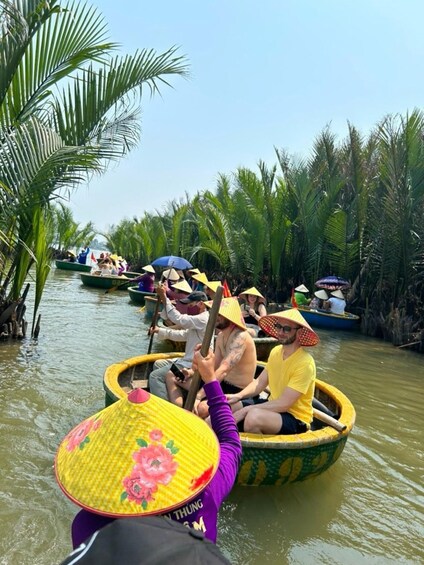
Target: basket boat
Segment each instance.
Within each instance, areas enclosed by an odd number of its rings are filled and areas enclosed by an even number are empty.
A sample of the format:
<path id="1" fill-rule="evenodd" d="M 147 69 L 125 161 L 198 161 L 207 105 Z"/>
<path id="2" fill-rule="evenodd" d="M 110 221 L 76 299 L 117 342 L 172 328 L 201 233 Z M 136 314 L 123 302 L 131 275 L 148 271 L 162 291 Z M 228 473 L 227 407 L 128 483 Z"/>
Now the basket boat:
<path id="1" fill-rule="evenodd" d="M 355 422 L 355 410 L 348 398 L 338 388 L 317 379 L 315 390 L 315 402 L 319 403 L 320 407 L 327 409 L 346 427 L 342 433 L 314 419 L 311 429 L 303 434 L 265 436 L 254 434 L 240 433 L 243 449 L 242 459 L 236 482 L 239 485 L 281 485 L 305 480 L 320 475 L 335 463 L 340 456 Z M 107 406 L 123 397 L 134 388 L 148 388 L 148 376 L 154 362 L 159 359 L 181 357 L 183 353 L 157 353 L 134 357 L 109 366 L 104 373 L 103 384 L 106 393 L 105 402 Z"/>

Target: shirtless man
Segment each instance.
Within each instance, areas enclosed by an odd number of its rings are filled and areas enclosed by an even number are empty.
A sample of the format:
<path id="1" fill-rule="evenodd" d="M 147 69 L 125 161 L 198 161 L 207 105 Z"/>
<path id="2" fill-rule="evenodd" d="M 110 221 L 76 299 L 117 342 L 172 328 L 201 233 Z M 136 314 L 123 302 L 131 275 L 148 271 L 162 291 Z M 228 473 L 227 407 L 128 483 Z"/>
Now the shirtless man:
<path id="1" fill-rule="evenodd" d="M 237 298 L 224 298 L 221 303 L 215 327 L 219 331 L 215 345 L 215 376 L 220 383 L 224 394 L 237 394 L 253 381 L 257 365 L 256 348 L 253 340 L 246 328 Z M 201 418 L 206 418 L 209 414 L 208 407 L 203 389 L 197 392 L 194 410 Z M 192 379 L 188 378 L 182 383 L 173 377 L 174 384 L 188 390 Z M 193 369 L 183 370 L 187 377 L 191 377 Z"/>

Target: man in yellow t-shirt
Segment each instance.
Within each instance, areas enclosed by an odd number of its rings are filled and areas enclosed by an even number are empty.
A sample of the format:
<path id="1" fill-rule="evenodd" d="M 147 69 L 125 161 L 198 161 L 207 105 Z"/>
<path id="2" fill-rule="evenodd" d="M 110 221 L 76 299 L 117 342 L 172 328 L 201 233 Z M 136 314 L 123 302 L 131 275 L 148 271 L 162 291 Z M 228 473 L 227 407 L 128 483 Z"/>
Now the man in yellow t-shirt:
<path id="1" fill-rule="evenodd" d="M 296 308 L 263 317 L 259 321 L 260 327 L 268 334 L 278 339 L 280 344 L 272 349 L 266 366 L 257 379 L 248 385 L 239 393 L 227 396 L 229 402 L 232 406 L 237 424 L 242 421 L 244 432 L 263 434 L 288 434 L 306 432 L 313 418 L 312 402 L 315 384 L 316 372 L 314 359 L 303 347 L 317 345 L 319 338 Z M 271 392 L 267 400 L 255 399 L 268 386 Z"/>

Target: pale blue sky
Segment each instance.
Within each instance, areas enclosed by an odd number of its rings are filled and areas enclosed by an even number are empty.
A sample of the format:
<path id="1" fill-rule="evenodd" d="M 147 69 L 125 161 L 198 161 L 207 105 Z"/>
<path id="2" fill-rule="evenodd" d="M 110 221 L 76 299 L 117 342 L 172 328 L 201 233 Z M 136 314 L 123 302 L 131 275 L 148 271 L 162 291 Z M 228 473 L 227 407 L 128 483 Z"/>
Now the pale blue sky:
<path id="1" fill-rule="evenodd" d="M 214 190 L 218 173 L 232 173 L 239 165 L 255 169 L 260 158 L 270 165 L 276 161 L 274 147 L 287 149 L 292 155 L 307 156 L 310 152 L 314 138 L 328 123 L 341 140 L 347 135 L 347 120 L 366 134 L 387 113 L 403 113 L 416 107 L 423 108 L 424 0 L 164 0 L 157 2 L 138 0 L 93 0 L 109 25 L 111 40 L 122 44 L 122 53 L 132 53 L 138 48 L 153 48 L 160 52 L 176 44 L 190 61 L 191 75 L 189 80 L 173 79 L 174 89 L 163 88 L 162 98 L 144 99 L 142 122 L 143 135 L 139 147 L 88 186 L 82 186 L 71 196 L 71 207 L 78 222 L 85 223 L 92 220 L 100 231 L 124 219 L 161 209 L 168 202 L 205 189 Z"/>

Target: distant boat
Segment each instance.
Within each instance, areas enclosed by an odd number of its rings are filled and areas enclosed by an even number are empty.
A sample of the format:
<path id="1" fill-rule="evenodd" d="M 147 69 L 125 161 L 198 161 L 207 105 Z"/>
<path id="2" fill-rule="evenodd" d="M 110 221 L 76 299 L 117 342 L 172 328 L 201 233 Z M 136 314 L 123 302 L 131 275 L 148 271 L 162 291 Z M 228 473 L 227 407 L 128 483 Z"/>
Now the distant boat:
<path id="1" fill-rule="evenodd" d="M 356 328 L 360 319 L 359 316 L 346 312 L 342 315 L 335 314 L 322 310 L 316 310 L 303 306 L 298 306 L 299 311 L 305 319 L 313 328 L 318 327 L 326 329 L 345 330 L 352 330 Z M 284 310 L 291 309 L 294 307 L 290 304 L 284 304 Z"/>
<path id="2" fill-rule="evenodd" d="M 83 264 L 76 262 L 78 261 L 72 262 L 64 260 L 55 260 L 55 264 L 57 269 L 64 270 L 73 271 L 86 272 L 90 272 L 92 268 L 90 265 Z"/>
<path id="3" fill-rule="evenodd" d="M 136 276 L 140 276 L 140 273 L 130 273 L 135 276 L 127 279 L 128 273 L 125 273 L 125 276 L 111 275 L 94 275 L 85 273 L 81 273 L 80 275 L 83 285 L 96 288 L 109 289 L 117 286 L 119 290 L 127 290 L 130 285 L 133 284 L 131 279 Z"/>
<path id="4" fill-rule="evenodd" d="M 138 290 L 138 286 L 129 286 L 128 289 L 130 300 L 136 304 L 141 305 L 145 305 L 145 298 L 148 297 L 156 296 L 156 293 L 147 292 Z"/>
<path id="5" fill-rule="evenodd" d="M 305 480 L 321 474 L 337 461 L 342 452 L 355 421 L 355 410 L 348 398 L 338 389 L 320 380 L 316 380 L 314 407 L 337 420 L 343 429 L 339 431 L 315 418 L 309 431 L 301 434 L 283 435 L 261 435 L 244 433 L 240 434 L 243 451 L 242 458 L 236 484 L 257 486 L 262 485 L 281 485 Z M 106 407 L 124 396 L 134 388 L 148 389 L 148 377 L 153 365 L 156 360 L 182 356 L 182 353 L 158 353 L 130 358 L 109 366 L 104 373 L 103 386 L 106 393 L 105 401 Z"/>

